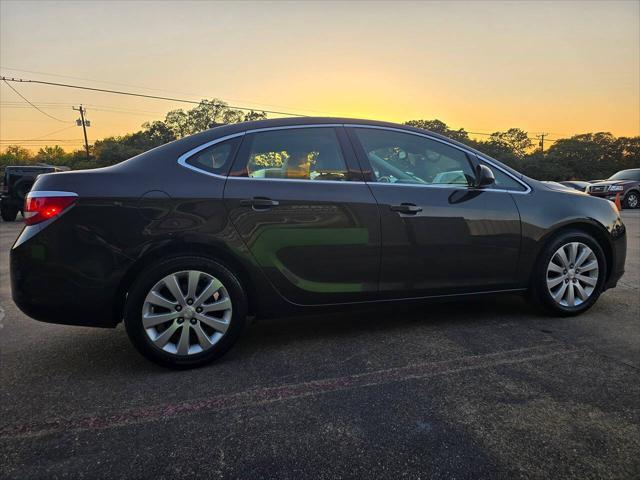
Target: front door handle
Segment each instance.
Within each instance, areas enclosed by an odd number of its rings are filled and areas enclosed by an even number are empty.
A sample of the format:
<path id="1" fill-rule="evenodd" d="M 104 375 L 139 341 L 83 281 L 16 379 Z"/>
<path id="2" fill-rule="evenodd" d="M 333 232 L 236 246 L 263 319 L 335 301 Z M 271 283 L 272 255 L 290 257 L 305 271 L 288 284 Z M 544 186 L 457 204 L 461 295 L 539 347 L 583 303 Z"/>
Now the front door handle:
<path id="1" fill-rule="evenodd" d="M 251 199 L 245 199 L 240 201 L 240 205 L 243 206 L 251 207 L 255 210 L 267 210 L 274 206 L 278 206 L 280 202 L 264 197 L 255 197 Z"/>
<path id="2" fill-rule="evenodd" d="M 393 211 L 406 214 L 416 214 L 422 211 L 422 208 L 414 204 L 408 203 L 403 203 L 399 205 L 391 205 L 390 208 Z"/>

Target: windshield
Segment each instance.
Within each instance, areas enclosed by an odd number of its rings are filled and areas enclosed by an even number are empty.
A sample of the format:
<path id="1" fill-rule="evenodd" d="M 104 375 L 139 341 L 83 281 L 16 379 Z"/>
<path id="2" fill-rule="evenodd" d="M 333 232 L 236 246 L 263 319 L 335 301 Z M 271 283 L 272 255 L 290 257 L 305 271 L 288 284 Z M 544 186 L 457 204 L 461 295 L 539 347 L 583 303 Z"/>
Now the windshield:
<path id="1" fill-rule="evenodd" d="M 623 170 L 611 176 L 608 180 L 627 180 L 640 181 L 640 169 L 630 169 L 628 170 Z"/>

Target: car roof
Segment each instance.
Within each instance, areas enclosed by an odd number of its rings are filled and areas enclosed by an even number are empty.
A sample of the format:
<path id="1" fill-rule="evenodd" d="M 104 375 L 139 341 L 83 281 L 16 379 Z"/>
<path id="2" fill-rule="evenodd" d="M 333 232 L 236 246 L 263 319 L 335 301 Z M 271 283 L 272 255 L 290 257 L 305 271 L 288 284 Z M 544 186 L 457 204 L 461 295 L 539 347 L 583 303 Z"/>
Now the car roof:
<path id="1" fill-rule="evenodd" d="M 237 123 L 233 124 L 217 126 L 207 131 L 212 132 L 218 132 L 223 136 L 244 131 L 285 126 L 297 126 L 331 124 L 346 124 L 376 126 L 392 128 L 397 128 L 429 134 L 451 142 L 458 143 L 447 137 L 437 133 L 397 123 L 366 119 L 335 117 L 308 117 L 286 117 L 280 118 Z"/>

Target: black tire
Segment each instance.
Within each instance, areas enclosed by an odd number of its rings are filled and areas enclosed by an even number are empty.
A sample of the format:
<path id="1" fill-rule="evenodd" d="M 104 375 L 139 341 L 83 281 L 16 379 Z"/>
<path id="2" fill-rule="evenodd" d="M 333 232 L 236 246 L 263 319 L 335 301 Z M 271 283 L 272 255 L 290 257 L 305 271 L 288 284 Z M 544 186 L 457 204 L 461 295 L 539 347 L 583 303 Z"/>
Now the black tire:
<path id="1" fill-rule="evenodd" d="M 629 191 L 625 197 L 623 208 L 630 209 L 640 208 L 640 192 L 633 190 Z"/>
<path id="2" fill-rule="evenodd" d="M 4 207 L 0 209 L 0 215 L 5 222 L 10 222 L 15 221 L 18 213 L 18 209 L 16 208 L 8 207 Z"/>
<path id="3" fill-rule="evenodd" d="M 35 182 L 34 179 L 23 179 L 18 180 L 12 185 L 13 196 L 19 200 L 24 201 L 32 187 Z"/>
<path id="4" fill-rule="evenodd" d="M 567 230 L 552 238 L 547 243 L 539 255 L 533 270 L 529 292 L 529 297 L 535 305 L 541 308 L 548 314 L 565 317 L 581 314 L 593 306 L 602 292 L 607 274 L 606 258 L 600 244 L 590 235 L 585 232 L 577 230 Z M 580 242 L 590 247 L 597 259 L 599 272 L 597 282 L 589 298 L 579 305 L 571 307 L 561 305 L 553 299 L 547 287 L 547 268 L 552 257 L 559 248 L 571 242 Z"/>
<path id="5" fill-rule="evenodd" d="M 194 256 L 183 256 L 163 260 L 145 269 L 139 274 L 127 295 L 124 314 L 124 322 L 127 333 L 133 344 L 140 353 L 150 360 L 162 366 L 179 369 L 193 368 L 205 365 L 222 356 L 237 340 L 248 324 L 247 317 L 247 298 L 243 288 L 236 276 L 225 266 L 209 258 Z M 197 270 L 211 275 L 220 280 L 228 292 L 232 305 L 232 314 L 229 327 L 220 340 L 207 350 L 203 352 L 189 355 L 179 355 L 166 352 L 155 345 L 147 335 L 142 323 L 142 311 L 145 298 L 154 285 L 167 275 L 186 270 Z"/>

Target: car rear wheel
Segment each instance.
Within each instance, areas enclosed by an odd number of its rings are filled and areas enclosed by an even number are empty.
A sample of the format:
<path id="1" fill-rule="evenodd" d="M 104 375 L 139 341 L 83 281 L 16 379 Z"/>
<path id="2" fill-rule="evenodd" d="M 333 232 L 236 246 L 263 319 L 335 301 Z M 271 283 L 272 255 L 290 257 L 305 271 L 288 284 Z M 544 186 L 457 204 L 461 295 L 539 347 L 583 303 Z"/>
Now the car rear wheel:
<path id="1" fill-rule="evenodd" d="M 555 238 L 545 246 L 535 267 L 532 282 L 532 295 L 535 301 L 551 314 L 562 316 L 570 316 L 579 314 L 589 309 L 597 300 L 601 293 L 606 275 L 606 260 L 602 249 L 596 240 L 586 233 L 578 231 L 568 231 Z"/>
<path id="2" fill-rule="evenodd" d="M 246 316 L 247 302 L 243 288 L 235 275 L 224 266 L 210 259 L 202 257 L 179 257 L 163 261 L 143 271 L 134 284 L 128 295 L 125 307 L 125 326 L 130 339 L 138 350 L 149 359 L 161 365 L 177 368 L 190 368 L 207 364 L 224 354 L 235 342 L 247 324 Z"/>
<path id="3" fill-rule="evenodd" d="M 639 208 L 640 206 L 640 195 L 638 192 L 634 191 L 629 191 L 625 198 L 624 205 L 625 208 L 632 209 Z"/>

